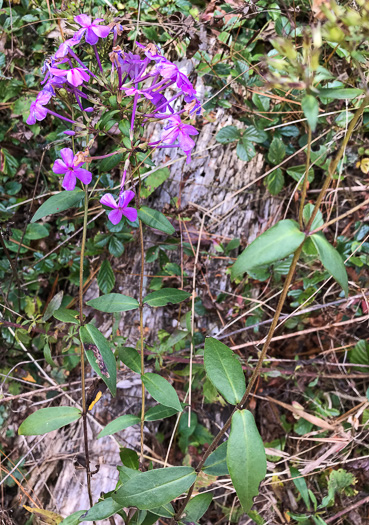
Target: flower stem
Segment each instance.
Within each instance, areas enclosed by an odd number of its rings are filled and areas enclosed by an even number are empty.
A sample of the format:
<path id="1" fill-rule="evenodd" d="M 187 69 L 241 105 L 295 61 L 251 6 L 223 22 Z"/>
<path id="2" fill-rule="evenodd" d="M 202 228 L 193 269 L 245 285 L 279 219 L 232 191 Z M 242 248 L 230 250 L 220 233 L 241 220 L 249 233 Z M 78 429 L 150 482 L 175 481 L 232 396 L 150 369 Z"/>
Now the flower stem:
<path id="1" fill-rule="evenodd" d="M 81 340 L 80 350 L 81 368 L 82 405 L 83 425 L 85 458 L 86 460 L 86 468 L 87 486 L 90 506 L 92 507 L 93 503 L 91 489 L 91 476 L 89 456 L 87 421 L 86 393 L 85 388 L 85 362 L 84 347 Z M 83 221 L 83 226 L 80 261 L 79 284 L 79 308 L 80 326 L 82 327 L 84 322 L 83 317 L 83 268 L 84 256 L 87 232 L 88 206 L 88 188 L 86 184 L 85 189 L 85 201 Z"/>
<path id="2" fill-rule="evenodd" d="M 145 259 L 143 231 L 142 221 L 139 219 L 140 242 L 141 254 L 140 286 L 139 293 L 139 304 L 140 326 L 140 344 L 141 356 L 140 354 L 141 362 L 141 387 L 142 391 L 141 410 L 140 435 L 140 463 L 143 464 L 144 442 L 144 432 L 145 410 L 145 387 L 143 381 L 143 376 L 145 372 L 144 365 L 144 338 L 143 315 L 143 295 L 144 273 L 144 269 Z M 137 203 L 137 209 L 140 205 L 141 179 L 139 175 L 139 185 Z"/>
<path id="3" fill-rule="evenodd" d="M 307 191 L 308 177 L 310 165 L 311 147 L 312 133 L 310 125 L 308 128 L 307 157 L 306 155 L 306 168 L 304 176 L 301 198 L 299 212 L 299 225 L 302 232 L 303 226 L 303 211 L 306 198 Z"/>
<path id="4" fill-rule="evenodd" d="M 306 230 L 308 232 L 310 231 L 312 224 L 319 210 L 321 203 L 330 184 L 334 174 L 341 159 L 343 155 L 347 145 L 352 135 L 354 128 L 369 102 L 369 95 L 367 94 L 364 99 L 362 103 L 356 111 L 354 117 L 351 121 L 347 130 L 347 132 L 343 140 L 340 148 L 334 160 L 330 164 L 328 170 L 328 174 L 325 180 L 321 191 L 317 199 L 315 206 L 308 223 Z"/>

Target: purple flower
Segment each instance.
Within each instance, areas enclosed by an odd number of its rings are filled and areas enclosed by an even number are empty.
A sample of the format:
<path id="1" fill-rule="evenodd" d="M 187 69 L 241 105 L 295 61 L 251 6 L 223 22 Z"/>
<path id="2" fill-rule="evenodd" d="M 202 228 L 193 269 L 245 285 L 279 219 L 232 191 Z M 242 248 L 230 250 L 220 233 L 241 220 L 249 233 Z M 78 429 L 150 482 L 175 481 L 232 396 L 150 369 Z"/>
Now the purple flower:
<path id="1" fill-rule="evenodd" d="M 55 58 L 62 58 L 66 57 L 69 51 L 70 47 L 71 47 L 79 43 L 82 37 L 82 34 L 77 34 L 80 32 L 76 32 L 73 37 L 63 42 L 59 47 L 55 54 Z"/>
<path id="2" fill-rule="evenodd" d="M 71 130 L 67 130 L 62 133 L 65 134 L 69 136 L 73 136 L 75 135 L 75 131 Z"/>
<path id="3" fill-rule="evenodd" d="M 61 70 L 52 67 L 50 70 L 51 73 L 56 76 L 66 76 L 68 82 L 75 87 L 82 85 L 84 81 L 88 82 L 90 78 L 83 68 L 77 68 L 79 67 L 69 69 Z"/>
<path id="4" fill-rule="evenodd" d="M 105 20 L 100 18 L 96 19 L 92 22 L 90 16 L 83 14 L 74 17 L 74 19 L 82 28 L 77 32 L 75 36 L 78 35 L 77 38 L 81 37 L 86 31 L 85 41 L 90 44 L 95 45 L 98 41 L 99 37 L 103 38 L 107 37 L 111 29 L 109 26 L 101 26 L 97 24 Z"/>
<path id="5" fill-rule="evenodd" d="M 122 87 L 121 90 L 124 90 L 126 94 L 132 96 L 132 95 L 137 96 L 143 95 L 144 96 L 148 99 L 150 100 L 154 97 L 148 91 L 144 90 L 140 90 L 136 88 L 132 87 Z"/>
<path id="6" fill-rule="evenodd" d="M 122 72 L 127 74 L 132 79 L 138 79 L 143 73 L 149 61 L 148 59 L 141 59 L 139 55 L 136 55 L 130 52 L 126 53 L 120 52 L 118 54 L 118 58 L 119 66 Z"/>
<path id="7" fill-rule="evenodd" d="M 156 65 L 155 71 L 161 75 L 164 78 L 175 82 L 178 88 L 188 95 L 195 96 L 196 92 L 188 78 L 185 74 L 180 72 L 177 66 L 172 63 L 164 58 L 160 61 Z"/>
<path id="8" fill-rule="evenodd" d="M 70 191 L 74 189 L 76 185 L 76 179 L 78 179 L 85 184 L 89 184 L 92 179 L 92 174 L 87 170 L 80 167 L 85 162 L 78 162 L 77 157 L 70 148 L 63 148 L 60 152 L 62 159 L 57 159 L 54 164 L 52 169 L 54 173 L 59 174 L 63 174 L 65 175 L 63 180 L 62 187 L 68 191 Z"/>
<path id="9" fill-rule="evenodd" d="M 133 199 L 135 195 L 133 191 L 122 191 L 120 194 L 118 204 L 116 202 L 114 198 L 110 193 L 106 194 L 101 198 L 100 203 L 113 209 L 113 211 L 109 212 L 108 217 L 112 224 L 116 225 L 122 220 L 123 214 L 129 221 L 133 222 L 137 220 L 137 210 L 134 208 L 128 207 L 129 202 Z"/>
<path id="10" fill-rule="evenodd" d="M 47 117 L 48 110 L 43 106 L 48 103 L 53 94 L 48 91 L 41 91 L 38 95 L 35 101 L 31 103 L 30 109 L 30 113 L 27 119 L 27 124 L 32 125 L 36 123 L 36 121 L 40 121 Z"/>
<path id="11" fill-rule="evenodd" d="M 165 126 L 161 136 L 161 140 L 164 145 L 172 145 L 178 139 L 179 145 L 186 154 L 187 156 L 187 163 L 189 163 L 191 159 L 191 152 L 194 146 L 195 146 L 195 142 L 191 139 L 189 135 L 197 135 L 198 132 L 193 126 L 183 123 L 178 115 L 174 115 L 168 118 L 169 122 L 170 123 Z"/>

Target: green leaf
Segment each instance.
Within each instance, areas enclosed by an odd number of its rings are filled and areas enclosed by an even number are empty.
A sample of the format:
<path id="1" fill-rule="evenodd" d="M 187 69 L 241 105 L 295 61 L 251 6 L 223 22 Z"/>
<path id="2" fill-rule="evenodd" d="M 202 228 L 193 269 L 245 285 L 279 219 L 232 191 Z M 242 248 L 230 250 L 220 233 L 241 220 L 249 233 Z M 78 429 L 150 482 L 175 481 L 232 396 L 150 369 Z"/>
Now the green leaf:
<path id="1" fill-rule="evenodd" d="M 271 164 L 276 165 L 280 163 L 281 163 L 284 158 L 286 153 L 286 149 L 285 145 L 281 139 L 277 137 L 274 137 L 269 148 L 268 155 L 268 160 Z"/>
<path id="2" fill-rule="evenodd" d="M 39 409 L 24 420 L 18 430 L 18 435 L 42 435 L 58 429 L 71 423 L 79 419 L 82 415 L 80 410 L 74 407 L 64 406 L 57 407 L 54 407 Z"/>
<path id="3" fill-rule="evenodd" d="M 312 95 L 307 95 L 303 97 L 301 103 L 302 109 L 310 127 L 313 132 L 315 131 L 318 119 L 319 111 L 319 104 L 317 99 Z"/>
<path id="4" fill-rule="evenodd" d="M 28 225 L 26 231 L 25 237 L 29 240 L 38 240 L 49 236 L 49 231 L 47 227 L 45 225 L 33 223 Z"/>
<path id="5" fill-rule="evenodd" d="M 139 374 L 141 373 L 141 363 L 140 356 L 136 349 L 129 347 L 118 348 L 118 355 L 120 360 L 129 368 L 135 372 Z"/>
<path id="6" fill-rule="evenodd" d="M 325 268 L 341 286 L 343 288 L 346 298 L 348 295 L 348 279 L 346 270 L 343 259 L 336 249 L 331 245 L 321 233 L 318 233 L 311 236 L 311 238 L 318 252 L 319 258 Z"/>
<path id="7" fill-rule="evenodd" d="M 47 321 L 50 317 L 52 317 L 55 311 L 58 310 L 62 302 L 63 297 L 64 293 L 63 291 L 60 291 L 52 298 L 47 307 L 45 313 L 43 317 L 43 321 Z"/>
<path id="8" fill-rule="evenodd" d="M 323 88 L 319 90 L 318 98 L 324 98 L 338 100 L 353 99 L 363 94 L 364 93 L 363 89 L 355 88 Z"/>
<path id="9" fill-rule="evenodd" d="M 139 457 L 136 451 L 133 450 L 129 448 L 124 447 L 120 449 L 120 458 L 124 466 L 125 466 L 132 469 L 139 470 L 140 463 L 139 461 Z"/>
<path id="10" fill-rule="evenodd" d="M 118 126 L 119 130 L 127 137 L 131 136 L 130 135 L 130 121 L 126 119 L 125 120 L 121 120 Z"/>
<path id="11" fill-rule="evenodd" d="M 79 525 L 81 521 L 80 520 L 83 515 L 88 511 L 84 510 L 79 510 L 81 511 L 77 511 L 72 514 L 64 519 L 59 525 Z"/>
<path id="12" fill-rule="evenodd" d="M 53 313 L 53 317 L 58 320 L 65 323 L 79 324 L 79 314 L 76 310 L 72 310 L 65 308 L 60 308 Z"/>
<path id="13" fill-rule="evenodd" d="M 109 261 L 105 259 L 102 263 L 97 277 L 97 281 L 99 288 L 103 293 L 108 294 L 113 288 L 115 284 L 115 277 L 111 265 Z M 101 297 L 97 299 L 102 299 Z"/>
<path id="14" fill-rule="evenodd" d="M 315 207 L 312 203 L 309 203 L 304 206 L 303 213 L 303 219 L 305 226 L 307 226 L 313 211 Z M 321 211 L 319 209 L 313 221 L 311 228 L 311 230 L 314 230 L 322 226 L 323 226 L 324 222 L 323 216 Z"/>
<path id="15" fill-rule="evenodd" d="M 99 160 L 98 167 L 100 173 L 105 172 L 109 172 L 121 162 L 122 162 L 123 158 L 123 153 L 118 153 L 115 155 L 113 155 L 100 161 Z"/>
<path id="16" fill-rule="evenodd" d="M 116 237 L 112 236 L 109 242 L 109 244 L 108 248 L 110 253 L 115 257 L 119 257 L 123 254 L 124 250 L 124 246 L 122 242 Z"/>
<path id="17" fill-rule="evenodd" d="M 172 416 L 178 413 L 177 409 L 162 405 L 163 404 L 159 404 L 149 408 L 145 414 L 145 421 L 155 421 L 164 419 Z"/>
<path id="18" fill-rule="evenodd" d="M 189 298 L 191 294 L 182 290 L 174 288 L 163 288 L 147 295 L 143 300 L 143 302 L 152 307 L 161 307 L 165 306 L 169 304 L 176 304 L 185 300 Z"/>
<path id="19" fill-rule="evenodd" d="M 143 186 L 141 190 L 141 197 L 145 199 L 149 197 L 157 188 L 167 180 L 170 175 L 170 170 L 167 168 L 161 168 L 152 173 L 145 179 L 144 178 Z"/>
<path id="20" fill-rule="evenodd" d="M 181 517 L 181 520 L 192 523 L 197 522 L 204 515 L 208 508 L 212 500 L 212 496 L 211 492 L 205 492 L 198 495 L 190 499 L 184 511 L 184 513 Z"/>
<path id="21" fill-rule="evenodd" d="M 192 467 L 176 467 L 164 468 L 143 472 L 128 481 L 116 491 L 112 498 L 124 507 L 136 507 L 143 510 L 148 509 L 155 509 L 170 502 L 189 489 L 196 479 L 196 473 Z"/>
<path id="22" fill-rule="evenodd" d="M 159 516 L 169 518 L 173 517 L 175 513 L 173 507 L 170 503 L 166 504 L 156 508 L 150 509 L 150 512 Z"/>
<path id="23" fill-rule="evenodd" d="M 234 126 L 226 126 L 219 131 L 216 136 L 216 141 L 220 143 L 225 144 L 239 140 L 241 136 L 241 131 Z"/>
<path id="24" fill-rule="evenodd" d="M 182 412 L 182 407 L 180 403 L 176 392 L 172 385 L 164 378 L 158 374 L 152 373 L 147 373 L 142 376 L 143 383 L 150 394 L 157 402 L 169 407 L 175 408 L 178 412 Z"/>
<path id="25" fill-rule="evenodd" d="M 352 350 L 350 351 L 349 356 L 350 363 L 357 364 L 368 365 L 369 367 L 369 344 L 367 341 L 363 340 L 359 340 Z"/>
<path id="26" fill-rule="evenodd" d="M 299 470 L 292 466 L 290 468 L 290 472 L 292 479 L 293 482 L 296 488 L 300 494 L 305 504 L 307 510 L 310 511 L 310 501 L 308 488 L 305 479 L 301 475 L 299 471 Z"/>
<path id="27" fill-rule="evenodd" d="M 77 205 L 84 197 L 84 192 L 80 189 L 75 189 L 72 191 L 63 191 L 55 195 L 51 196 L 48 200 L 43 203 L 32 218 L 30 222 L 33 223 L 44 217 L 64 211 Z"/>
<path id="28" fill-rule="evenodd" d="M 53 359 L 52 358 L 50 346 L 47 344 L 45 344 L 43 351 L 45 359 L 48 364 L 53 367 L 53 368 L 58 366 L 58 364 L 54 363 Z"/>
<path id="29" fill-rule="evenodd" d="M 256 151 L 252 143 L 245 139 L 243 139 L 239 141 L 237 145 L 236 152 L 239 158 L 243 161 L 247 162 L 251 159 L 256 155 Z"/>
<path id="30" fill-rule="evenodd" d="M 227 455 L 227 449 L 228 441 L 226 441 L 223 443 L 214 450 L 206 460 L 203 469 L 202 469 L 206 474 L 214 476 L 221 476 L 228 475 L 229 473 L 226 459 Z"/>
<path id="31" fill-rule="evenodd" d="M 306 170 L 306 166 L 304 165 L 297 165 L 299 166 L 294 166 L 287 169 L 287 173 L 297 182 L 299 182 L 299 188 L 301 188 L 303 184 L 304 177 Z M 308 182 L 311 183 L 314 179 L 314 169 L 310 167 L 308 174 Z"/>
<path id="32" fill-rule="evenodd" d="M 120 511 L 123 507 L 119 504 L 112 499 L 114 498 L 109 497 L 97 503 L 92 507 L 89 510 L 83 517 L 83 521 L 95 521 L 107 519 L 115 514 Z"/>
<path id="33" fill-rule="evenodd" d="M 241 364 L 230 349 L 223 343 L 213 338 L 206 338 L 205 342 L 204 359 L 204 364 L 207 376 L 214 386 L 229 403 L 234 405 L 241 401 L 246 389 L 245 379 Z"/>
<path id="34" fill-rule="evenodd" d="M 268 137 L 266 132 L 262 130 L 260 130 L 253 126 L 248 126 L 243 133 L 242 138 L 243 136 L 243 140 L 246 140 L 250 142 L 262 143 L 266 141 Z"/>
<path id="35" fill-rule="evenodd" d="M 143 205 L 138 211 L 138 216 L 141 221 L 147 225 L 153 228 L 161 231 L 170 235 L 175 234 L 175 229 L 169 221 L 163 214 L 156 210 L 149 208 Z"/>
<path id="36" fill-rule="evenodd" d="M 121 431 L 127 428 L 136 424 L 140 423 L 140 418 L 137 416 L 128 414 L 119 417 L 112 421 L 99 433 L 97 437 L 98 439 Z"/>
<path id="37" fill-rule="evenodd" d="M 139 304 L 137 300 L 131 297 L 122 294 L 116 293 L 109 293 L 99 297 L 86 302 L 86 304 L 100 311 L 108 313 L 122 312 L 132 310 L 138 308 Z"/>
<path id="38" fill-rule="evenodd" d="M 114 355 L 107 340 L 95 326 L 91 324 L 88 324 L 80 328 L 80 336 L 81 340 L 85 345 L 87 344 L 94 345 L 95 355 L 93 349 L 85 348 L 86 355 L 90 364 L 94 370 L 105 383 L 114 397 L 116 394 L 116 363 Z M 106 368 L 106 370 L 101 370 L 97 361 L 95 354 L 101 357 L 98 359 L 102 361 Z"/>
<path id="39" fill-rule="evenodd" d="M 266 458 L 264 446 L 256 425 L 252 414 L 247 410 L 237 410 L 232 417 L 231 429 L 228 441 L 227 452 L 227 463 L 231 479 L 241 504 L 245 512 L 249 511 L 253 504 L 253 498 L 257 495 L 260 482 L 265 478 L 266 472 Z"/>
<path id="40" fill-rule="evenodd" d="M 300 231 L 296 222 L 288 219 L 279 222 L 274 226 L 262 234 L 249 245 L 237 259 L 231 269 L 231 276 L 232 280 L 248 271 L 266 264 L 270 264 L 286 257 L 295 251 L 305 239 L 305 234 Z"/>
<path id="41" fill-rule="evenodd" d="M 272 172 L 268 175 L 266 180 L 267 184 L 268 191 L 273 195 L 277 195 L 282 189 L 284 185 L 284 176 L 281 169 L 277 168 Z"/>

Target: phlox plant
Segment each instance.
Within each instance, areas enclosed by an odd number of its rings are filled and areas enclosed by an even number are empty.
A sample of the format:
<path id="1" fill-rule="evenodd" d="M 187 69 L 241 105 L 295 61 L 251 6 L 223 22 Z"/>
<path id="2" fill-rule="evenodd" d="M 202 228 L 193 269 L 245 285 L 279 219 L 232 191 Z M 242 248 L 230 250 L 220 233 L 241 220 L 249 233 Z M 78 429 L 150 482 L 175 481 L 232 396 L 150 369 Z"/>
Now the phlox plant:
<path id="1" fill-rule="evenodd" d="M 246 424 L 253 436 L 251 461 L 247 468 L 252 474 L 246 488 L 236 482 L 244 510 L 248 510 L 266 471 L 266 463 L 263 445 L 251 412 L 241 409 L 241 402 L 246 390 L 245 379 L 240 362 L 234 359 L 230 349 L 214 339 L 207 339 L 205 351 L 207 362 L 212 361 L 211 354 L 216 353 L 219 365 L 233 370 L 232 386 L 228 384 L 227 374 L 221 374 L 227 384 L 223 393 L 226 400 L 240 409 L 234 415 L 228 447 L 216 447 L 225 431 L 211 445 L 196 469 L 184 466 L 147 470 L 144 461 L 145 389 L 158 404 L 152 408 L 166 418 L 185 409 L 172 385 L 159 374 L 145 371 L 144 352 L 143 308 L 178 303 L 190 298 L 190 294 L 183 290 L 163 288 L 143 297 L 144 248 L 143 223 L 172 236 L 175 230 L 169 220 L 156 210 L 141 205 L 138 158 L 142 162 L 156 149 L 180 148 L 189 164 L 198 131 L 190 122 L 201 114 L 201 103 L 197 97 L 196 90 L 188 78 L 156 45 L 134 42 L 130 50 L 119 46 L 119 40 L 124 30 L 118 20 L 108 23 L 103 19 L 81 14 L 74 17 L 74 33 L 61 43 L 54 54 L 46 59 L 42 68 L 41 90 L 30 106 L 27 122 L 30 126 L 49 118 L 58 119 L 69 127 L 63 132 L 69 145 L 60 149 L 59 156 L 52 165 L 52 172 L 59 177 L 62 191 L 45 201 L 32 218 L 34 222 L 48 215 L 66 210 L 84 200 L 84 215 L 80 262 L 79 297 L 79 327 L 82 395 L 82 411 L 72 406 L 60 406 L 41 409 L 30 415 L 20 426 L 19 433 L 25 435 L 44 434 L 82 418 L 86 463 L 87 489 L 91 508 L 82 510 L 64 520 L 67 524 L 103 519 L 116 514 L 121 515 L 126 523 L 153 523 L 161 516 L 174 522 L 182 520 L 186 508 L 186 520 L 197 522 L 210 504 L 211 494 L 205 493 L 192 497 L 197 476 L 202 469 L 210 475 L 228 474 L 226 451 L 231 458 L 229 465 L 234 461 L 239 431 Z M 140 425 L 141 441 L 140 456 L 126 472 L 127 478 L 122 472 L 116 490 L 95 502 L 92 497 L 87 424 L 87 412 L 95 403 L 86 392 L 85 377 L 85 356 L 98 377 L 94 392 L 102 392 L 102 384 L 114 396 L 116 392 L 117 362 L 109 342 L 93 323 L 86 323 L 83 311 L 83 267 L 87 234 L 87 220 L 90 200 L 102 190 L 99 202 L 108 213 L 108 220 L 115 226 L 124 221 L 139 227 L 141 250 L 141 275 L 138 300 L 119 293 L 108 293 L 87 302 L 89 306 L 105 313 L 114 313 L 139 309 L 141 334 L 138 344 L 140 355 L 134 348 L 119 348 L 119 359 L 135 372 L 140 373 L 142 381 L 142 407 L 140 415 L 125 415 L 108 424 L 97 437 L 110 435 L 135 424 Z M 124 136 L 115 149 L 102 155 L 93 155 L 91 151 L 99 136 L 106 134 L 104 123 L 118 112 L 122 118 L 118 126 Z M 116 186 L 117 194 L 105 193 L 99 186 L 100 178 L 95 175 L 100 163 L 115 157 L 123 164 L 122 175 Z M 54 318 L 76 323 L 76 316 L 62 308 L 54 297 Z M 154 141 L 145 138 L 146 125 L 153 122 L 161 127 L 160 140 Z M 174 509 L 170 502 L 187 492 L 185 500 Z M 250 451 L 245 450 L 242 464 L 245 469 Z M 217 370 L 213 376 L 209 371 L 211 382 L 217 383 Z M 129 507 L 136 508 L 136 512 L 124 512 Z M 63 109 L 55 110 L 59 102 Z"/>

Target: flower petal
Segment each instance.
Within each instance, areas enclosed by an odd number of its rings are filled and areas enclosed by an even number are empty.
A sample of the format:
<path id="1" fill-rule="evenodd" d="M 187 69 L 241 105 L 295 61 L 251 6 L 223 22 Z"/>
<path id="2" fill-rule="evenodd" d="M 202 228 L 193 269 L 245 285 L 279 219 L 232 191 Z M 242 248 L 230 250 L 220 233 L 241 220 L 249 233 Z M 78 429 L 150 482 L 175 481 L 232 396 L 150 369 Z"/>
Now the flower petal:
<path id="1" fill-rule="evenodd" d="M 110 32 L 110 27 L 106 26 L 102 26 L 94 25 L 91 28 L 91 29 L 95 34 L 96 35 L 101 38 L 104 38 L 108 36 Z"/>
<path id="2" fill-rule="evenodd" d="M 114 209 L 118 209 L 118 205 L 117 205 L 115 200 L 113 196 L 109 193 L 107 194 L 106 194 L 100 199 L 100 203 L 104 205 Z"/>
<path id="3" fill-rule="evenodd" d="M 64 162 L 67 167 L 73 167 L 74 165 L 73 160 L 74 162 L 74 154 L 71 148 L 64 148 L 60 150 L 60 154 Z"/>
<path id="4" fill-rule="evenodd" d="M 179 144 L 182 149 L 186 152 L 189 150 L 193 149 L 194 145 L 195 147 L 195 142 L 187 135 L 181 131 L 180 130 L 178 137 Z"/>
<path id="5" fill-rule="evenodd" d="M 119 207 L 122 208 L 126 208 L 131 200 L 134 198 L 135 194 L 133 191 L 129 190 L 130 191 L 123 191 L 120 196 L 119 201 Z"/>
<path id="6" fill-rule="evenodd" d="M 72 68 L 74 69 L 70 69 L 67 74 L 67 81 L 75 87 L 77 87 L 84 83 L 82 82 L 84 81 L 82 77 L 78 68 Z"/>
<path id="7" fill-rule="evenodd" d="M 64 174 L 68 171 L 68 167 L 65 164 L 61 159 L 57 159 L 54 164 L 52 168 L 53 172 L 57 174 Z"/>
<path id="8" fill-rule="evenodd" d="M 134 208 L 129 207 L 124 210 L 123 211 L 123 215 L 131 222 L 135 222 L 137 219 L 138 214 L 136 209 Z"/>
<path id="9" fill-rule="evenodd" d="M 94 45 L 98 42 L 98 38 L 99 38 L 94 32 L 92 27 L 91 27 L 87 29 L 87 30 L 85 38 L 86 42 L 90 44 L 90 45 Z"/>
<path id="10" fill-rule="evenodd" d="M 121 221 L 123 214 L 122 210 L 120 209 L 116 209 L 112 211 L 108 214 L 108 216 L 109 220 L 113 223 L 112 224 L 116 225 Z"/>
<path id="11" fill-rule="evenodd" d="M 63 180 L 62 186 L 65 190 L 70 191 L 74 190 L 74 189 L 76 185 L 76 178 L 73 172 L 74 171 L 68 170 Z"/>
<path id="12" fill-rule="evenodd" d="M 176 140 L 178 136 L 179 132 L 178 128 L 171 128 L 167 130 L 163 130 L 162 134 L 161 135 L 161 140 L 163 144 L 173 144 Z"/>
<path id="13" fill-rule="evenodd" d="M 83 14 L 79 15 L 74 17 L 75 22 L 76 22 L 83 27 L 88 28 L 91 24 L 91 20 L 90 16 Z"/>
<path id="14" fill-rule="evenodd" d="M 73 171 L 76 177 L 80 180 L 85 184 L 89 184 L 91 182 L 92 178 L 92 173 L 86 169 L 82 168 L 75 168 Z"/>
<path id="15" fill-rule="evenodd" d="M 65 76 L 70 71 L 68 70 L 60 70 L 56 68 L 52 67 L 51 66 L 50 71 L 51 73 L 56 76 Z"/>

